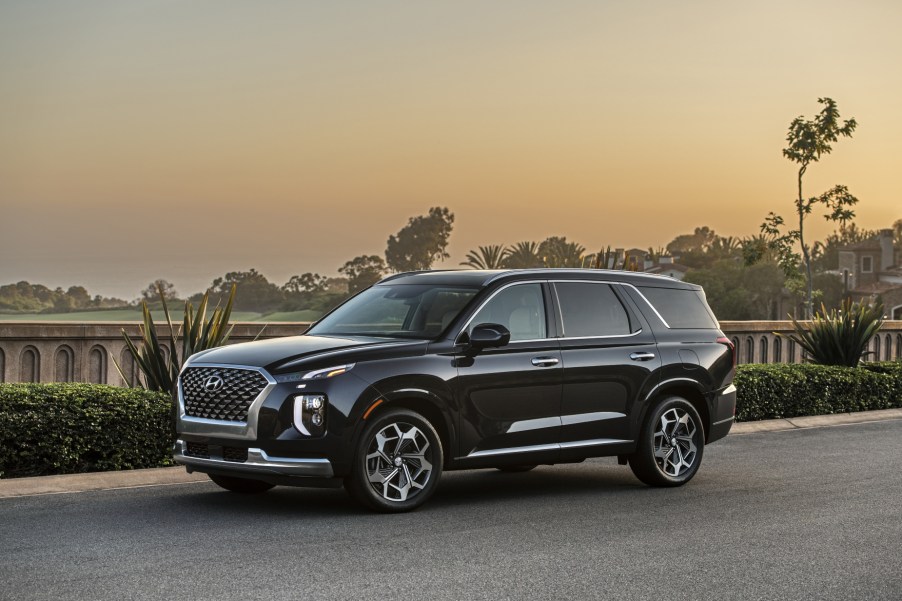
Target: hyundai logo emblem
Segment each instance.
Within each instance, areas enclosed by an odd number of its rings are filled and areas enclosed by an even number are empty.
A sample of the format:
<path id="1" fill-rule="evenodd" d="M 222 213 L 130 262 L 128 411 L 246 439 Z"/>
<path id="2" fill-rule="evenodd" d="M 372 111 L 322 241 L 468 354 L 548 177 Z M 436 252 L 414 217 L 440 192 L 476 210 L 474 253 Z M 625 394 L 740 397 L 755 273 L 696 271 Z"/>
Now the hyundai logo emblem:
<path id="1" fill-rule="evenodd" d="M 214 375 L 207 378 L 205 381 L 203 386 L 205 391 L 210 392 L 214 392 L 218 391 L 222 389 L 224 385 L 223 379 L 219 376 Z"/>

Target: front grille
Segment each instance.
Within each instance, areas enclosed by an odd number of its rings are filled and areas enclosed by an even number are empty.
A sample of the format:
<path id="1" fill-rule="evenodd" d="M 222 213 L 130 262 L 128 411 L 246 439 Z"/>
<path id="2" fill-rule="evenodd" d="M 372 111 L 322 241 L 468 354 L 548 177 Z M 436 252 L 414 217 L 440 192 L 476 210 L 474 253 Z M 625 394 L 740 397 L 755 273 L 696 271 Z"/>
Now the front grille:
<path id="1" fill-rule="evenodd" d="M 266 387 L 268 382 L 261 372 L 245 369 L 210 367 L 189 367 L 181 374 L 180 381 L 186 416 L 196 417 L 214 420 L 240 422 L 246 421 L 250 406 Z"/>

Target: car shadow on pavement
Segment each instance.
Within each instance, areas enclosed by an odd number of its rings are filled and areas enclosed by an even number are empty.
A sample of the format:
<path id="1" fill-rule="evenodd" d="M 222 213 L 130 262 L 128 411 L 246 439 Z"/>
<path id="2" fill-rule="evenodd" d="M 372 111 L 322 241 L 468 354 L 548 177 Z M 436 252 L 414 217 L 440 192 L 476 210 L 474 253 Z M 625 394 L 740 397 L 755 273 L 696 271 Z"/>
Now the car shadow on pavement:
<path id="1" fill-rule="evenodd" d="M 646 488 L 633 476 L 629 468 L 594 462 L 576 465 L 541 466 L 529 472 L 519 473 L 507 473 L 492 469 L 451 472 L 444 473 L 438 490 L 421 511 L 464 505 L 483 507 L 517 501 L 544 504 L 558 500 L 570 500 L 577 498 L 613 499 Z M 187 488 L 179 497 L 179 505 L 184 511 L 193 508 L 207 512 L 214 511 L 239 514 L 253 513 L 289 516 L 323 516 L 358 515 L 371 513 L 352 500 L 343 489 L 325 489 L 277 487 L 263 494 L 243 495 L 220 490 L 211 484 L 196 488 Z"/>

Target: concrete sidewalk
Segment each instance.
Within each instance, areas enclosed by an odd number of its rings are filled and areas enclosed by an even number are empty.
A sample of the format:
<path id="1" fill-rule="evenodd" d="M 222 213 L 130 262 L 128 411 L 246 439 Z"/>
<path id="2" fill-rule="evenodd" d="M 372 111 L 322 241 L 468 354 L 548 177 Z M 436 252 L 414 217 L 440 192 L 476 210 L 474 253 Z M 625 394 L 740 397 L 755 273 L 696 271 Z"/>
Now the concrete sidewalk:
<path id="1" fill-rule="evenodd" d="M 200 473 L 188 474 L 183 466 L 135 470 L 6 479 L 0 479 L 0 498 L 144 487 L 196 483 L 209 481 L 206 475 Z M 731 428 L 730 436 L 836 426 L 887 420 L 902 419 L 902 408 L 871 411 L 737 423 Z"/>

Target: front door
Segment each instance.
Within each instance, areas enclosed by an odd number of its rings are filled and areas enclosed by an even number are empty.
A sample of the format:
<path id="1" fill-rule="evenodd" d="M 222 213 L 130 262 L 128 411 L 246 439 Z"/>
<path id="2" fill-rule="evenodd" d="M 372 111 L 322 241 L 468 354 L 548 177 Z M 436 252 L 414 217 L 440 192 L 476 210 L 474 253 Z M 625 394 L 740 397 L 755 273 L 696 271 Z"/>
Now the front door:
<path id="1" fill-rule="evenodd" d="M 460 457 L 468 460 L 504 463 L 547 461 L 557 456 L 560 430 L 560 410 L 562 383 L 561 355 L 558 340 L 551 335 L 550 304 L 547 294 L 547 283 L 530 282 L 509 285 L 496 292 L 469 321 L 465 329 L 467 333 L 475 326 L 485 323 L 501 324 L 511 331 L 511 340 L 507 345 L 474 353 L 464 350 L 456 356 L 458 375 L 458 391 L 461 409 L 460 440 Z"/>

